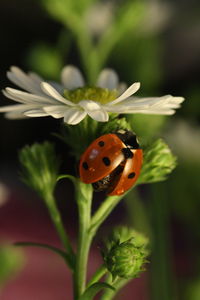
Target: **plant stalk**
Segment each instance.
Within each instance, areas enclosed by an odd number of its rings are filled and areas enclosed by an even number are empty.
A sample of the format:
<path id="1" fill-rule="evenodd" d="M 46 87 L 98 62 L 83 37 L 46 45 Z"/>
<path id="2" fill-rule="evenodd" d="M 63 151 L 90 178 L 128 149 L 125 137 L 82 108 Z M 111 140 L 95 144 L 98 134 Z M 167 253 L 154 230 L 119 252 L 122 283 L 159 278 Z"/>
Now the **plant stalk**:
<path id="1" fill-rule="evenodd" d="M 87 265 L 89 252 L 92 239 L 92 236 L 90 235 L 88 230 L 90 225 L 91 212 L 92 194 L 88 195 L 87 199 L 83 197 L 83 195 L 79 189 L 78 185 L 76 188 L 76 193 L 79 215 L 79 232 L 78 243 L 76 263 L 74 278 L 74 289 L 75 299 L 79 299 L 79 298 L 83 293 L 85 291 L 87 271 Z"/>
<path id="2" fill-rule="evenodd" d="M 63 224 L 61 218 L 60 214 L 57 207 L 55 203 L 55 199 L 53 195 L 51 194 L 47 194 L 45 198 L 46 205 L 47 205 L 50 216 L 53 223 L 55 227 L 61 241 L 67 252 L 66 259 L 68 263 L 70 268 L 73 270 L 74 268 L 74 262 L 75 258 L 74 253 L 67 235 Z"/>
<path id="3" fill-rule="evenodd" d="M 93 284 L 97 282 L 106 274 L 107 270 L 106 266 L 104 265 L 106 264 L 102 264 L 97 270 L 94 274 L 90 280 L 87 285 L 87 288 Z"/>

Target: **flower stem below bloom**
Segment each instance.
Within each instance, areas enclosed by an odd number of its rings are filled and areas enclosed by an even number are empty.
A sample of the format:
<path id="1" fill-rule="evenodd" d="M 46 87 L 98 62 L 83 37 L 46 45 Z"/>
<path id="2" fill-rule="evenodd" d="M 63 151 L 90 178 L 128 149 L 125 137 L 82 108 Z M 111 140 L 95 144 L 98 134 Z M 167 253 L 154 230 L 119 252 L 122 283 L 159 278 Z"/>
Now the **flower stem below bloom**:
<path id="1" fill-rule="evenodd" d="M 50 194 L 46 194 L 45 201 L 49 211 L 50 216 L 58 234 L 61 241 L 66 250 L 67 254 L 66 261 L 67 259 L 68 264 L 71 269 L 74 269 L 74 261 L 75 259 L 73 250 L 70 243 L 62 222 L 60 214 L 57 208 L 55 203 L 55 199 L 53 195 L 49 193 Z"/>
<path id="2" fill-rule="evenodd" d="M 101 300 L 112 300 L 120 289 L 128 283 L 131 279 L 126 279 L 120 278 L 116 279 L 116 281 L 113 285 L 112 282 L 111 276 L 109 276 L 107 282 L 111 284 L 112 284 L 115 289 L 115 291 L 109 290 L 105 290 L 104 294 L 102 295 Z"/>
<path id="3" fill-rule="evenodd" d="M 101 280 L 101 277 L 105 275 L 107 271 L 107 269 L 105 265 L 106 264 L 102 264 L 97 270 L 94 274 L 89 282 L 88 281 L 87 288 L 93 284 L 99 281 L 100 278 Z"/>
<path id="4" fill-rule="evenodd" d="M 91 185 L 86 185 L 80 182 L 77 182 L 76 189 L 76 198 L 78 206 L 79 216 L 79 233 L 78 244 L 76 264 L 74 278 L 74 287 L 75 299 L 79 299 L 79 298 L 83 293 L 85 289 L 86 282 L 87 268 L 88 256 L 92 239 L 92 238 L 88 231 L 90 225 L 91 211 L 91 207 L 93 191 Z"/>

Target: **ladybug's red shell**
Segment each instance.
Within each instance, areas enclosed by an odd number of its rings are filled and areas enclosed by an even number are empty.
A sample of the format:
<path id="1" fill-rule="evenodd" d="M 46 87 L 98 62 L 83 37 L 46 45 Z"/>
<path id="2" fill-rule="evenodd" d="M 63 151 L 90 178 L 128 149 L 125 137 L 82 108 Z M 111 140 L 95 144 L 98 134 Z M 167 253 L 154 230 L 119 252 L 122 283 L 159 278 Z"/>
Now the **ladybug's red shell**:
<path id="1" fill-rule="evenodd" d="M 113 190 L 108 194 L 110 195 L 120 195 L 122 194 L 133 186 L 137 180 L 139 176 L 141 167 L 142 165 L 143 156 L 142 149 L 134 149 L 136 150 L 132 150 L 132 151 L 134 155 L 132 159 L 128 159 L 126 160 L 124 168 L 120 178 Z"/>
<path id="2" fill-rule="evenodd" d="M 118 195 L 122 194 L 127 190 L 133 186 L 137 179 L 139 175 L 142 163 L 142 149 L 132 149 L 123 143 L 121 139 L 115 134 L 107 134 L 100 137 L 93 141 L 83 154 L 80 161 L 79 169 L 80 179 L 85 183 L 95 183 L 102 179 L 111 174 L 115 174 L 117 169 L 121 168 L 120 174 L 117 174 L 114 178 L 114 180 L 112 175 L 109 185 L 110 185 L 108 194 L 113 195 Z M 123 152 L 124 149 L 128 151 L 131 155 L 127 158 Z"/>

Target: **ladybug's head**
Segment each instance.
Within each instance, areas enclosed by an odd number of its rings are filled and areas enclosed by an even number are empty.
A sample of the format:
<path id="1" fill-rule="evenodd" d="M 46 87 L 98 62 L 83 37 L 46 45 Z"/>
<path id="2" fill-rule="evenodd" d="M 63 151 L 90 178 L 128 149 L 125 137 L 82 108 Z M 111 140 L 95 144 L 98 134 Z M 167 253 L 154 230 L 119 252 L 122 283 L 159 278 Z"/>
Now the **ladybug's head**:
<path id="1" fill-rule="evenodd" d="M 116 134 L 122 141 L 126 146 L 131 148 L 132 149 L 138 149 L 139 147 L 139 146 L 136 135 L 132 131 L 126 130 L 120 130 L 116 132 Z"/>

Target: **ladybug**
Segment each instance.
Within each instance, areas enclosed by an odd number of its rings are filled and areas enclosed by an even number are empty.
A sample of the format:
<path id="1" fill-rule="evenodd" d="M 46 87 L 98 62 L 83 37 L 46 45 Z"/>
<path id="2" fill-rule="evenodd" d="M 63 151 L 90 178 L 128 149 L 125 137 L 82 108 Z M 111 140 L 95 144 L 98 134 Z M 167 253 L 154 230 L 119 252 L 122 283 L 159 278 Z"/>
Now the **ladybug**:
<path id="1" fill-rule="evenodd" d="M 139 147 L 136 136 L 133 132 L 121 130 L 115 133 L 106 134 L 101 136 L 92 142 L 81 157 L 79 165 L 80 180 L 85 183 L 92 183 L 95 191 L 105 191 L 109 195 L 121 195 L 133 186 L 139 175 L 142 164 L 143 156 L 143 151 Z"/>

